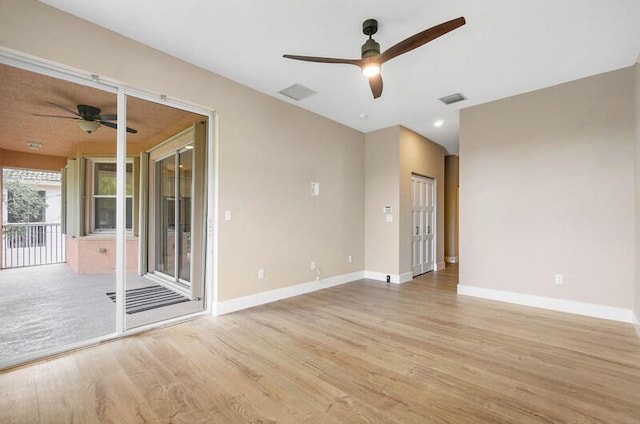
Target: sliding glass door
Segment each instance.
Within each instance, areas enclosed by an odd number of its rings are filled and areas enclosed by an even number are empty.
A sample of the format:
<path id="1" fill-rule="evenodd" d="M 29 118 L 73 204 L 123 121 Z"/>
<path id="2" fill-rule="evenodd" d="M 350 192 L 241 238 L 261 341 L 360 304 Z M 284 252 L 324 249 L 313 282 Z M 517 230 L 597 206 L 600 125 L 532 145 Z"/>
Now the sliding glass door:
<path id="1" fill-rule="evenodd" d="M 167 156 L 155 162 L 155 183 L 157 192 L 155 206 L 157 212 L 156 233 L 156 240 L 155 271 L 169 278 L 173 283 L 187 287 L 191 286 L 191 236 L 193 184 L 193 144 L 188 144 Z"/>
<path id="2" fill-rule="evenodd" d="M 205 311 L 205 263 L 207 243 L 207 176 L 211 175 L 208 142 L 213 134 L 213 114 L 199 109 L 124 88 L 84 74 L 75 74 L 0 51 L 0 98 L 12 100 L 0 104 L 0 112 L 11 122 L 23 122 L 21 126 L 7 126 L 7 134 L 0 138 L 0 149 L 20 154 L 25 167 L 0 172 L 0 202 L 5 210 L 0 247 L 0 308 L 4 320 L 0 331 L 0 369 L 72 348 L 120 336 L 130 329 Z M 33 139 L 47 141 L 17 144 L 12 141 L 28 127 Z M 96 115 L 80 120 L 79 112 L 93 110 Z M 20 104 L 29 101 L 29 114 Z"/>
<path id="3" fill-rule="evenodd" d="M 127 316 L 127 328 L 134 327 L 203 311 L 205 307 L 204 292 L 205 279 L 206 223 L 207 128 L 205 116 L 190 114 L 191 124 L 181 131 L 165 139 L 160 139 L 150 148 L 140 154 L 139 161 L 141 171 L 139 213 L 140 229 L 138 266 L 139 276 L 127 279 L 127 295 L 135 300 L 136 310 L 130 310 Z"/>

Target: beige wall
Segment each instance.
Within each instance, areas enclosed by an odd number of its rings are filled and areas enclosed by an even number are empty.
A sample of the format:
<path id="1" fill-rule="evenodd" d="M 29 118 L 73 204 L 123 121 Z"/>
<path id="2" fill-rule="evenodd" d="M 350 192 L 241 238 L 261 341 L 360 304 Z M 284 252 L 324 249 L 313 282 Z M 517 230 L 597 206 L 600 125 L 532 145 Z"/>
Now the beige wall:
<path id="1" fill-rule="evenodd" d="M 635 156 L 634 75 L 632 69 L 624 69 L 462 110 L 460 137 L 460 256 L 460 284 L 631 309 L 634 302 L 635 229 L 636 219 L 634 213 Z M 564 274 L 564 285 L 554 285 L 554 273 Z"/>
<path id="2" fill-rule="evenodd" d="M 400 200 L 399 147 L 400 129 L 398 125 L 366 134 L 365 153 L 365 270 L 392 275 L 399 275 L 399 216 Z M 383 209 L 385 205 L 391 205 L 393 221 L 387 222 Z"/>
<path id="3" fill-rule="evenodd" d="M 13 151 L 0 149 L 0 167 L 46 170 L 49 171 L 59 172 L 66 164 L 67 159 L 63 157 L 34 154 L 30 153 Z"/>
<path id="4" fill-rule="evenodd" d="M 412 234 L 413 222 L 411 214 L 411 177 L 412 173 L 435 179 L 436 203 L 436 253 L 435 257 L 436 265 L 440 267 L 444 267 L 444 208 L 445 204 L 444 199 L 445 188 L 444 179 L 444 162 L 445 148 L 406 128 L 400 126 L 400 208 L 401 212 L 400 219 L 400 274 L 412 271 Z"/>
<path id="5" fill-rule="evenodd" d="M 458 244 L 458 211 L 459 213 L 458 202 L 459 172 L 459 157 L 455 155 L 445 156 L 445 247 L 445 261 L 448 258 L 455 258 L 456 261 L 459 260 Z"/>
<path id="6" fill-rule="evenodd" d="M 32 0 L 11 1 L 0 0 L 0 45 L 41 58 L 120 81 L 131 86 L 201 105 L 219 113 L 219 213 L 219 301 L 315 280 L 315 273 L 310 270 L 310 261 L 315 260 L 325 277 L 364 270 L 364 138 L 363 134 L 240 85 Z M 310 197 L 311 181 L 320 182 L 320 197 Z M 233 219 L 230 223 L 223 220 L 225 210 L 232 210 Z M 265 268 L 265 280 L 257 280 L 258 268 Z M 78 52 L 96 52 L 96 46 L 109 46 L 99 49 L 99 54 L 82 54 Z M 353 256 L 353 263 L 348 264 L 347 255 Z"/>
<path id="7" fill-rule="evenodd" d="M 411 211 L 411 177 L 412 173 L 436 179 L 436 262 L 440 263 L 444 262 L 444 148 L 408 129 L 401 126 L 395 126 L 366 134 L 365 153 L 365 269 L 369 271 L 396 276 L 412 272 L 411 249 L 412 222 Z M 389 223 L 383 210 L 385 205 L 391 205 L 393 221 Z"/>

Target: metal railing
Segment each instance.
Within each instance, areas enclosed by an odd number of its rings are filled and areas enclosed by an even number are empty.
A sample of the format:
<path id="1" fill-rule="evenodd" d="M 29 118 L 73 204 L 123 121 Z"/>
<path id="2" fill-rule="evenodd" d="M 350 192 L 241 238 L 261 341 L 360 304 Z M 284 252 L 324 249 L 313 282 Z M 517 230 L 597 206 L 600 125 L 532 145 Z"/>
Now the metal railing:
<path id="1" fill-rule="evenodd" d="M 32 266 L 66 262 L 65 238 L 61 231 L 61 223 L 22 223 L 14 224 L 2 224 L 2 268 L 11 268 Z"/>

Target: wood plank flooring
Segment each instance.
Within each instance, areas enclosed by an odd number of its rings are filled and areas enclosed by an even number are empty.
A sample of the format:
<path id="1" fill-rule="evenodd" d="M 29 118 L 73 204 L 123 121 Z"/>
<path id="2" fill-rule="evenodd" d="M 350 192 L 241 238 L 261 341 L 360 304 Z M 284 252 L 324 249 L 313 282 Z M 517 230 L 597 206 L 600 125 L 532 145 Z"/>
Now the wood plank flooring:
<path id="1" fill-rule="evenodd" d="M 364 280 L 220 317 L 207 317 L 141 334 L 0 373 L 0 423 L 10 423 L 452 423 L 640 423 L 640 341 L 631 325 L 455 295 L 457 276 L 455 266 L 439 272 L 429 273 L 401 286 Z"/>

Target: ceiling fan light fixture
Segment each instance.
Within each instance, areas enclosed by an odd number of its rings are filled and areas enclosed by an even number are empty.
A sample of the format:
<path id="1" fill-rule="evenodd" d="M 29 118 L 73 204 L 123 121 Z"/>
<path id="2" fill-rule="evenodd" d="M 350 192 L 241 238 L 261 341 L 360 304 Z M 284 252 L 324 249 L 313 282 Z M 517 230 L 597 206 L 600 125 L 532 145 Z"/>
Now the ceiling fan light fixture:
<path id="1" fill-rule="evenodd" d="M 378 75 L 380 72 L 380 65 L 374 62 L 370 62 L 372 63 L 365 64 L 362 68 L 363 75 L 367 77 L 372 77 Z"/>
<path id="2" fill-rule="evenodd" d="M 78 120 L 77 123 L 80 128 L 85 132 L 89 134 L 91 134 L 97 130 L 99 127 L 100 129 L 100 124 L 94 121 Z"/>

